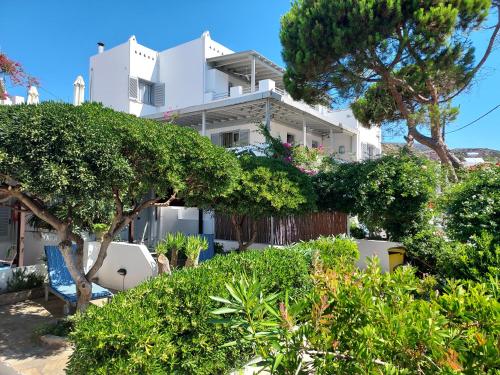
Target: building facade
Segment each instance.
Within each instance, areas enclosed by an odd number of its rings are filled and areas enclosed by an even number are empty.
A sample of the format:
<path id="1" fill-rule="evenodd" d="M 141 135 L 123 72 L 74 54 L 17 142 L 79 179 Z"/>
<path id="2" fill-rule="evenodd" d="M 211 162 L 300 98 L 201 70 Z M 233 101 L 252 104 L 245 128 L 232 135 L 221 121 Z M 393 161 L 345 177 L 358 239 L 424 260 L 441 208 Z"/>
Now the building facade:
<path id="1" fill-rule="evenodd" d="M 105 51 L 103 44 L 99 44 L 98 53 L 90 58 L 90 100 L 120 111 L 165 122 L 170 121 L 182 126 L 192 127 L 211 139 L 213 143 L 229 148 L 263 143 L 264 139 L 257 126 L 264 123 L 274 136 L 278 136 L 285 142 L 315 147 L 322 145 L 326 152 L 340 159 L 355 161 L 378 156 L 381 151 L 381 137 L 379 128 L 366 129 L 359 124 L 350 110 L 335 111 L 322 106 L 312 106 L 292 99 L 285 91 L 282 78 L 284 70 L 280 67 L 254 50 L 235 52 L 211 39 L 207 31 L 200 38 L 159 52 L 139 44 L 134 36 L 124 43 Z"/>

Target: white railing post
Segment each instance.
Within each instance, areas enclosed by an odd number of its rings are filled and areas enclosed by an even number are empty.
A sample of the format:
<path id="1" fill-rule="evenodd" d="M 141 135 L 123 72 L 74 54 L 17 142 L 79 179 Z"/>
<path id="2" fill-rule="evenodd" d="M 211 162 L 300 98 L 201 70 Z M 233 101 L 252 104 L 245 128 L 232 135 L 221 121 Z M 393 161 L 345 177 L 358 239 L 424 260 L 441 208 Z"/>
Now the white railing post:
<path id="1" fill-rule="evenodd" d="M 251 92 L 253 93 L 255 90 L 256 76 L 255 78 L 256 72 L 256 57 L 253 55 L 252 54 L 251 61 Z"/>
<path id="2" fill-rule="evenodd" d="M 303 120 L 303 146 L 306 147 L 307 145 L 307 132 L 306 121 L 304 117 Z"/>
<path id="3" fill-rule="evenodd" d="M 201 130 L 201 134 L 202 136 L 206 136 L 206 110 L 202 111 L 202 117 Z"/>

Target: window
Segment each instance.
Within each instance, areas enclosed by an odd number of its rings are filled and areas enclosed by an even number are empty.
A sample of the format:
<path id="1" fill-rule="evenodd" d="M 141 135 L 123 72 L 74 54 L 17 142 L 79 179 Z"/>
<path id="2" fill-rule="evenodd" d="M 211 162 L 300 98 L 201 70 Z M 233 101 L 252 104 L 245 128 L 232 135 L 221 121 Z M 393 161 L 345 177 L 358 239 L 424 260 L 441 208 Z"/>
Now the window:
<path id="1" fill-rule="evenodd" d="M 346 146 L 343 145 L 339 146 L 339 154 L 345 154 L 345 147 Z"/>
<path id="2" fill-rule="evenodd" d="M 318 141 L 313 140 L 312 143 L 312 148 L 318 148 L 319 146 L 319 145 Z"/>
<path id="3" fill-rule="evenodd" d="M 229 132 L 213 133 L 211 136 L 212 143 L 227 148 L 231 148 L 241 146 L 245 146 L 249 145 L 249 139 L 250 131 L 247 129 L 243 129 L 241 130 L 237 130 Z"/>
<path id="4" fill-rule="evenodd" d="M 287 133 L 286 138 L 286 142 L 292 145 L 296 144 L 295 143 L 295 135 L 290 133 Z"/>
<path id="5" fill-rule="evenodd" d="M 221 133 L 221 145 L 226 148 L 231 148 L 237 146 L 239 142 L 239 132 L 224 132 L 226 133 Z"/>
<path id="6" fill-rule="evenodd" d="M 145 104 L 153 105 L 153 84 L 149 82 L 143 80 L 139 80 L 139 101 Z"/>

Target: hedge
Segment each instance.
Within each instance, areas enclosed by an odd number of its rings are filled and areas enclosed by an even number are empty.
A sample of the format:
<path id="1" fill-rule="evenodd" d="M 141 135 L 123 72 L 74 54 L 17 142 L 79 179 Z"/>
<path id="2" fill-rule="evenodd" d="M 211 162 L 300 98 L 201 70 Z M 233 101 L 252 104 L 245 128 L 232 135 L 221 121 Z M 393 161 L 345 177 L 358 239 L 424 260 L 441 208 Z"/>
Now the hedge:
<path id="1" fill-rule="evenodd" d="M 268 249 L 224 256 L 218 256 L 196 268 L 178 270 L 172 275 L 155 278 L 125 293 L 120 293 L 108 304 L 100 308 L 90 308 L 87 313 L 76 317 L 75 328 L 70 336 L 76 347 L 66 370 L 70 374 L 153 374 L 162 373 L 217 374 L 226 373 L 251 359 L 252 350 L 245 344 L 230 348 L 221 347 L 224 343 L 237 339 L 237 332 L 221 325 L 213 324 L 211 313 L 219 304 L 208 297 L 214 295 L 229 297 L 224 284 L 243 273 L 253 274 L 265 285 L 266 291 L 283 292 L 288 289 L 291 298 L 298 298 L 312 287 L 309 275 L 310 255 L 299 249 Z"/>

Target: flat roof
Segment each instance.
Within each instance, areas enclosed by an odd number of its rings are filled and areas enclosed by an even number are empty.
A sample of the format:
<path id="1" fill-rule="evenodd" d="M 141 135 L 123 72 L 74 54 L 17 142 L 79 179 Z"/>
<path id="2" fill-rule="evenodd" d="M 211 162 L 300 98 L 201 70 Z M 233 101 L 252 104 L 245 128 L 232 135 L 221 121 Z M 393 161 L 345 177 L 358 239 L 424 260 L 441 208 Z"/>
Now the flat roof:
<path id="1" fill-rule="evenodd" d="M 230 75 L 236 76 L 240 79 L 245 80 L 250 83 L 251 65 L 252 58 L 256 57 L 256 77 L 255 82 L 266 79 L 270 79 L 276 82 L 276 86 L 283 89 L 284 87 L 282 78 L 285 70 L 281 67 L 254 50 L 245 51 L 208 58 L 207 63 L 212 67 L 222 71 Z"/>

